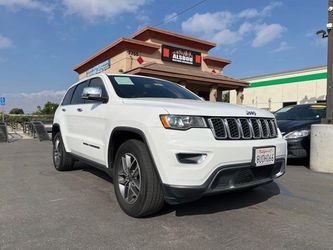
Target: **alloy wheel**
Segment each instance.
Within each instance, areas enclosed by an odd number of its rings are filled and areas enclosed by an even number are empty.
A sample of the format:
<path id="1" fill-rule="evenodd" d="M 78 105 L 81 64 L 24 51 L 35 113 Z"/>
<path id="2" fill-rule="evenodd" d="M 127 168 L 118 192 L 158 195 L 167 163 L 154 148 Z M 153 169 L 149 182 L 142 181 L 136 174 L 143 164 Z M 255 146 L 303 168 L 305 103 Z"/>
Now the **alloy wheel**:
<path id="1" fill-rule="evenodd" d="M 141 172 L 140 167 L 138 161 L 132 154 L 128 153 L 125 153 L 121 158 L 121 167 L 118 172 L 118 183 L 120 192 L 123 198 L 128 204 L 132 204 L 136 202 L 139 196 L 141 188 Z"/>
<path id="2" fill-rule="evenodd" d="M 61 155 L 62 157 L 61 148 L 61 142 L 59 138 L 57 138 L 54 143 L 54 159 L 56 166 L 60 166 L 59 165 L 61 161 Z"/>

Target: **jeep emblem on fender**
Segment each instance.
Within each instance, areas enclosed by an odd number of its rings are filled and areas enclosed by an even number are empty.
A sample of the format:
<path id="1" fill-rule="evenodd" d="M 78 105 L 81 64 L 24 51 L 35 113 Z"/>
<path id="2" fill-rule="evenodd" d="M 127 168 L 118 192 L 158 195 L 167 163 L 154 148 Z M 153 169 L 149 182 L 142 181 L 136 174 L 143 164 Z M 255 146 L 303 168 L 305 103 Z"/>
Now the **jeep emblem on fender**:
<path id="1" fill-rule="evenodd" d="M 252 110 L 247 110 L 246 113 L 248 115 L 256 116 L 256 112 Z"/>

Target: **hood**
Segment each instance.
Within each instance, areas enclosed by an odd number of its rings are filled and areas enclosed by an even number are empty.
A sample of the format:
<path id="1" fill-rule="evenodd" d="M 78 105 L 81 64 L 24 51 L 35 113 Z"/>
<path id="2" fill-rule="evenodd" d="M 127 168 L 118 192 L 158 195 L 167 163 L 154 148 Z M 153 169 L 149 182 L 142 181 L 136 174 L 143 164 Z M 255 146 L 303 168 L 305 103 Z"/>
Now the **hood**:
<path id="1" fill-rule="evenodd" d="M 309 129 L 310 129 L 312 124 L 317 124 L 321 122 L 318 120 L 277 120 L 277 123 L 279 128 L 282 133 L 288 133 L 296 130 Z"/>
<path id="2" fill-rule="evenodd" d="M 260 109 L 238 105 L 231 104 L 227 103 L 217 102 L 213 102 L 198 100 L 179 99 L 159 98 L 127 98 L 122 101 L 127 104 L 132 105 L 147 107 L 159 107 L 164 109 L 167 113 L 172 114 L 187 115 L 210 116 L 230 116 L 245 117 L 249 116 L 264 117 L 274 117 L 270 112 Z M 246 113 L 254 111 L 256 115 Z"/>

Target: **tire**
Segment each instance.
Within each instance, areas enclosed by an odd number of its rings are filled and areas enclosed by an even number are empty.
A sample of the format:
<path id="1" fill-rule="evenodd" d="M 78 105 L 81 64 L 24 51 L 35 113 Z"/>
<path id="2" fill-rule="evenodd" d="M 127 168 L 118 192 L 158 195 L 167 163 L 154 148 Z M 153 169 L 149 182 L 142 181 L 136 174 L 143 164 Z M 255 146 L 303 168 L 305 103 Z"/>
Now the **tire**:
<path id="1" fill-rule="evenodd" d="M 60 132 L 58 132 L 55 136 L 53 142 L 53 159 L 54 167 L 59 171 L 66 171 L 73 170 L 74 168 L 74 159 L 66 152 Z"/>
<path id="2" fill-rule="evenodd" d="M 119 148 L 116 155 L 114 169 L 113 167 L 114 185 L 115 193 L 119 204 L 123 211 L 130 216 L 138 218 L 153 214 L 159 211 L 164 206 L 164 197 L 160 180 L 156 172 L 146 144 L 138 140 L 131 139 L 123 143 Z"/>

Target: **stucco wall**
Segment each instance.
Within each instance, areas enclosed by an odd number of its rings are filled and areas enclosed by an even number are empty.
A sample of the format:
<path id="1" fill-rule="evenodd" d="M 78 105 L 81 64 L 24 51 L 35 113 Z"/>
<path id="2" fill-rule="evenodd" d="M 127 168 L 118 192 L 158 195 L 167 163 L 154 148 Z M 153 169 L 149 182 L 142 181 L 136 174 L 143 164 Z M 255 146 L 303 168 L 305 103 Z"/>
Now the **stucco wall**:
<path id="1" fill-rule="evenodd" d="M 325 100 L 326 96 L 326 79 L 303 80 L 301 81 L 287 83 L 283 83 L 283 79 L 296 79 L 292 77 L 306 76 L 304 78 L 315 78 L 317 74 L 323 73 L 327 72 L 325 66 L 320 68 L 317 68 L 279 74 L 265 76 L 261 77 L 247 78 L 246 80 L 251 82 L 255 86 L 255 83 L 266 82 L 267 86 L 253 87 L 244 88 L 244 105 L 267 109 L 274 111 L 282 107 L 284 102 L 296 102 L 297 104 L 314 103 L 318 101 Z M 236 103 L 236 91 L 230 91 L 230 103 Z M 281 80 L 282 84 L 274 84 L 273 81 L 271 86 L 269 80 Z"/>

